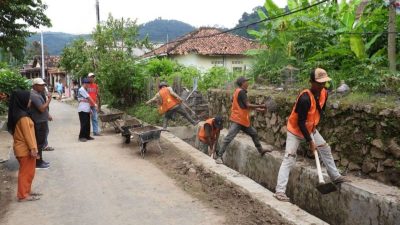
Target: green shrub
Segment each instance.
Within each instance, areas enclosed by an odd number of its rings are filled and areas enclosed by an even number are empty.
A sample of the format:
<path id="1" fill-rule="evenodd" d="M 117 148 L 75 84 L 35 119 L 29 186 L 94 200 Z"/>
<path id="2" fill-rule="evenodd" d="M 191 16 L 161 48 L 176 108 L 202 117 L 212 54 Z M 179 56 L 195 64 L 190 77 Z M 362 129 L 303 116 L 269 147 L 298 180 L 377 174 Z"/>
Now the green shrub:
<path id="1" fill-rule="evenodd" d="M 159 77 L 163 79 L 167 80 L 170 75 L 175 72 L 179 71 L 179 67 L 178 63 L 170 59 L 166 58 L 158 59 L 157 58 L 151 60 L 147 62 L 145 69 L 148 75 L 152 76 L 153 77 Z"/>
<path id="2" fill-rule="evenodd" d="M 4 69 L 0 69 L 0 92 L 5 93 L 9 95 L 15 90 L 19 89 L 23 90 L 27 90 L 29 89 L 28 80 L 24 77 L 19 74 L 19 73 L 12 70 L 11 69 L 3 68 Z"/>
<path id="3" fill-rule="evenodd" d="M 1 102 L 0 100 L 0 115 L 4 115 L 7 114 L 8 110 L 8 107 L 6 102 Z"/>
<path id="4" fill-rule="evenodd" d="M 212 67 L 212 68 L 202 75 L 200 80 L 199 83 L 199 90 L 202 92 L 206 92 L 208 89 L 213 88 L 219 88 L 236 79 L 236 77 L 240 74 L 229 73 L 226 68 L 222 67 Z"/>
<path id="5" fill-rule="evenodd" d="M 127 113 L 137 118 L 150 124 L 154 124 L 158 125 L 162 123 L 162 116 L 158 113 L 158 109 L 157 108 L 153 106 L 149 106 L 145 104 L 139 104 L 127 109 Z"/>

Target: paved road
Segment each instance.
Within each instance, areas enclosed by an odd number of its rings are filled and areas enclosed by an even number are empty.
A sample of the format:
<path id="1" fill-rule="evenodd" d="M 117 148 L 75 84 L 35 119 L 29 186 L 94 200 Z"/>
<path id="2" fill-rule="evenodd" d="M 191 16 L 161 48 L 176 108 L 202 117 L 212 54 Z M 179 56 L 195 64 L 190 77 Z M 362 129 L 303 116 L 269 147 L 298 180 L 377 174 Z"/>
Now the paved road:
<path id="1" fill-rule="evenodd" d="M 77 141 L 79 126 L 78 116 L 75 107 L 66 104 L 53 101 L 51 107 L 51 113 L 55 119 L 50 126 L 51 132 L 49 138 L 49 143 L 57 149 L 53 152 L 44 152 L 44 159 L 51 162 L 51 168 L 47 170 L 37 170 L 33 186 L 34 190 L 45 194 L 40 201 L 22 203 L 12 202 L 7 213 L 4 218 L 0 218 L 0 225 L 26 225 L 30 224 L 51 225 L 87 225 L 172 224 L 196 225 L 201 224 L 222 224 L 224 220 L 214 209 L 208 208 L 176 186 L 173 181 L 152 164 L 140 158 L 139 152 L 135 145 L 124 146 L 119 135 L 109 133 L 90 142 L 82 143 Z M 18 164 L 12 156 L 8 163 L 11 167 Z"/>

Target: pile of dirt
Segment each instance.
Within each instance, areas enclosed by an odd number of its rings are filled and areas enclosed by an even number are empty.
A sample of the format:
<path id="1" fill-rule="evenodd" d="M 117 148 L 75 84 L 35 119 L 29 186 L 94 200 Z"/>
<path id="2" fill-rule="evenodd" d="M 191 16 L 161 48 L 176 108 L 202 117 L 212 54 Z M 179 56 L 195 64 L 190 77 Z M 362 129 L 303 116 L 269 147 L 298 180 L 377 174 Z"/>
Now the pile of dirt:
<path id="1" fill-rule="evenodd" d="M 163 154 L 157 154 L 149 154 L 145 157 L 164 171 L 171 177 L 187 192 L 207 205 L 216 209 L 225 215 L 226 220 L 225 224 L 249 225 L 268 224 L 286 224 L 285 220 L 277 213 L 259 202 L 259 201 L 244 193 L 235 185 L 226 183 L 219 175 L 208 172 L 201 167 L 192 163 L 188 156 L 183 155 L 170 144 L 162 142 Z"/>

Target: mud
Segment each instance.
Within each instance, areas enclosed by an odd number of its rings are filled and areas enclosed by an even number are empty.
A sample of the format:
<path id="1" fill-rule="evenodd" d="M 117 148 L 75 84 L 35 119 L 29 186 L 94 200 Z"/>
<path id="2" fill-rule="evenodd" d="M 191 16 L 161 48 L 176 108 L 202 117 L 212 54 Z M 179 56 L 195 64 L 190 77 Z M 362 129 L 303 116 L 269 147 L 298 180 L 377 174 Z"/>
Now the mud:
<path id="1" fill-rule="evenodd" d="M 184 190 L 206 204 L 220 211 L 227 219 L 225 224 L 249 225 L 268 224 L 276 225 L 281 224 L 286 224 L 282 217 L 246 194 L 242 193 L 239 188 L 232 184 L 228 184 L 219 176 L 206 171 L 200 166 L 193 165 L 188 157 L 184 155 L 167 142 L 162 142 L 161 145 L 163 150 L 163 154 L 152 154 L 146 158 L 159 167 L 175 180 L 178 185 Z"/>

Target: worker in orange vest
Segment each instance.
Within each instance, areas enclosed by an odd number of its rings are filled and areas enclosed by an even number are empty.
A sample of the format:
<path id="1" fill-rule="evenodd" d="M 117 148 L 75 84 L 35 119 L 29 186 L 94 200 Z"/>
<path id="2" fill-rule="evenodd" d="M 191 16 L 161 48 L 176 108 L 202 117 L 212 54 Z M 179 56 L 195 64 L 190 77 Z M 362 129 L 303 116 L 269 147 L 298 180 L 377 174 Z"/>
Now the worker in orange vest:
<path id="1" fill-rule="evenodd" d="M 217 116 L 214 118 L 210 118 L 205 121 L 203 125 L 199 126 L 199 130 L 197 136 L 196 145 L 197 143 L 197 148 L 206 154 L 213 157 L 213 155 L 217 149 L 220 132 L 223 128 L 223 119 L 221 116 Z"/>
<path id="2" fill-rule="evenodd" d="M 177 113 L 181 115 L 187 119 L 191 124 L 195 125 L 199 122 L 194 120 L 193 120 L 183 108 L 182 109 L 181 103 L 183 100 L 174 92 L 172 88 L 168 86 L 166 82 L 160 82 L 159 87 L 159 91 L 153 98 L 146 102 L 148 105 L 154 102 L 157 102 L 159 106 L 159 113 L 163 115 L 164 115 L 163 120 L 163 129 L 167 129 L 168 121 L 172 118 L 175 113 Z"/>
<path id="3" fill-rule="evenodd" d="M 263 156 L 266 152 L 270 152 L 272 150 L 264 149 L 262 148 L 256 129 L 250 125 L 250 110 L 254 109 L 260 112 L 264 112 L 267 106 L 261 105 L 250 104 L 247 97 L 248 81 L 249 79 L 244 77 L 240 77 L 235 81 L 238 86 L 233 95 L 233 100 L 231 110 L 231 114 L 230 118 L 231 124 L 227 136 L 223 140 L 222 146 L 217 155 L 216 163 L 223 164 L 222 157 L 226 149 L 229 144 L 235 137 L 240 131 L 242 131 L 247 134 L 251 137 L 259 153 Z"/>
<path id="4" fill-rule="evenodd" d="M 328 174 L 333 182 L 338 184 L 349 180 L 341 175 L 338 171 L 331 153 L 331 149 L 316 128 L 320 120 L 328 98 L 328 93 L 325 87 L 326 82 L 331 80 L 325 70 L 320 68 L 316 68 L 310 72 L 310 78 L 311 88 L 303 90 L 299 95 L 290 115 L 287 124 L 287 134 L 285 154 L 278 175 L 276 190 L 274 197 L 281 201 L 290 201 L 290 200 L 285 193 L 290 172 L 296 161 L 296 154 L 298 146 L 302 140 L 306 140 L 309 146 L 311 152 L 319 151 L 322 160 L 327 169 Z"/>

